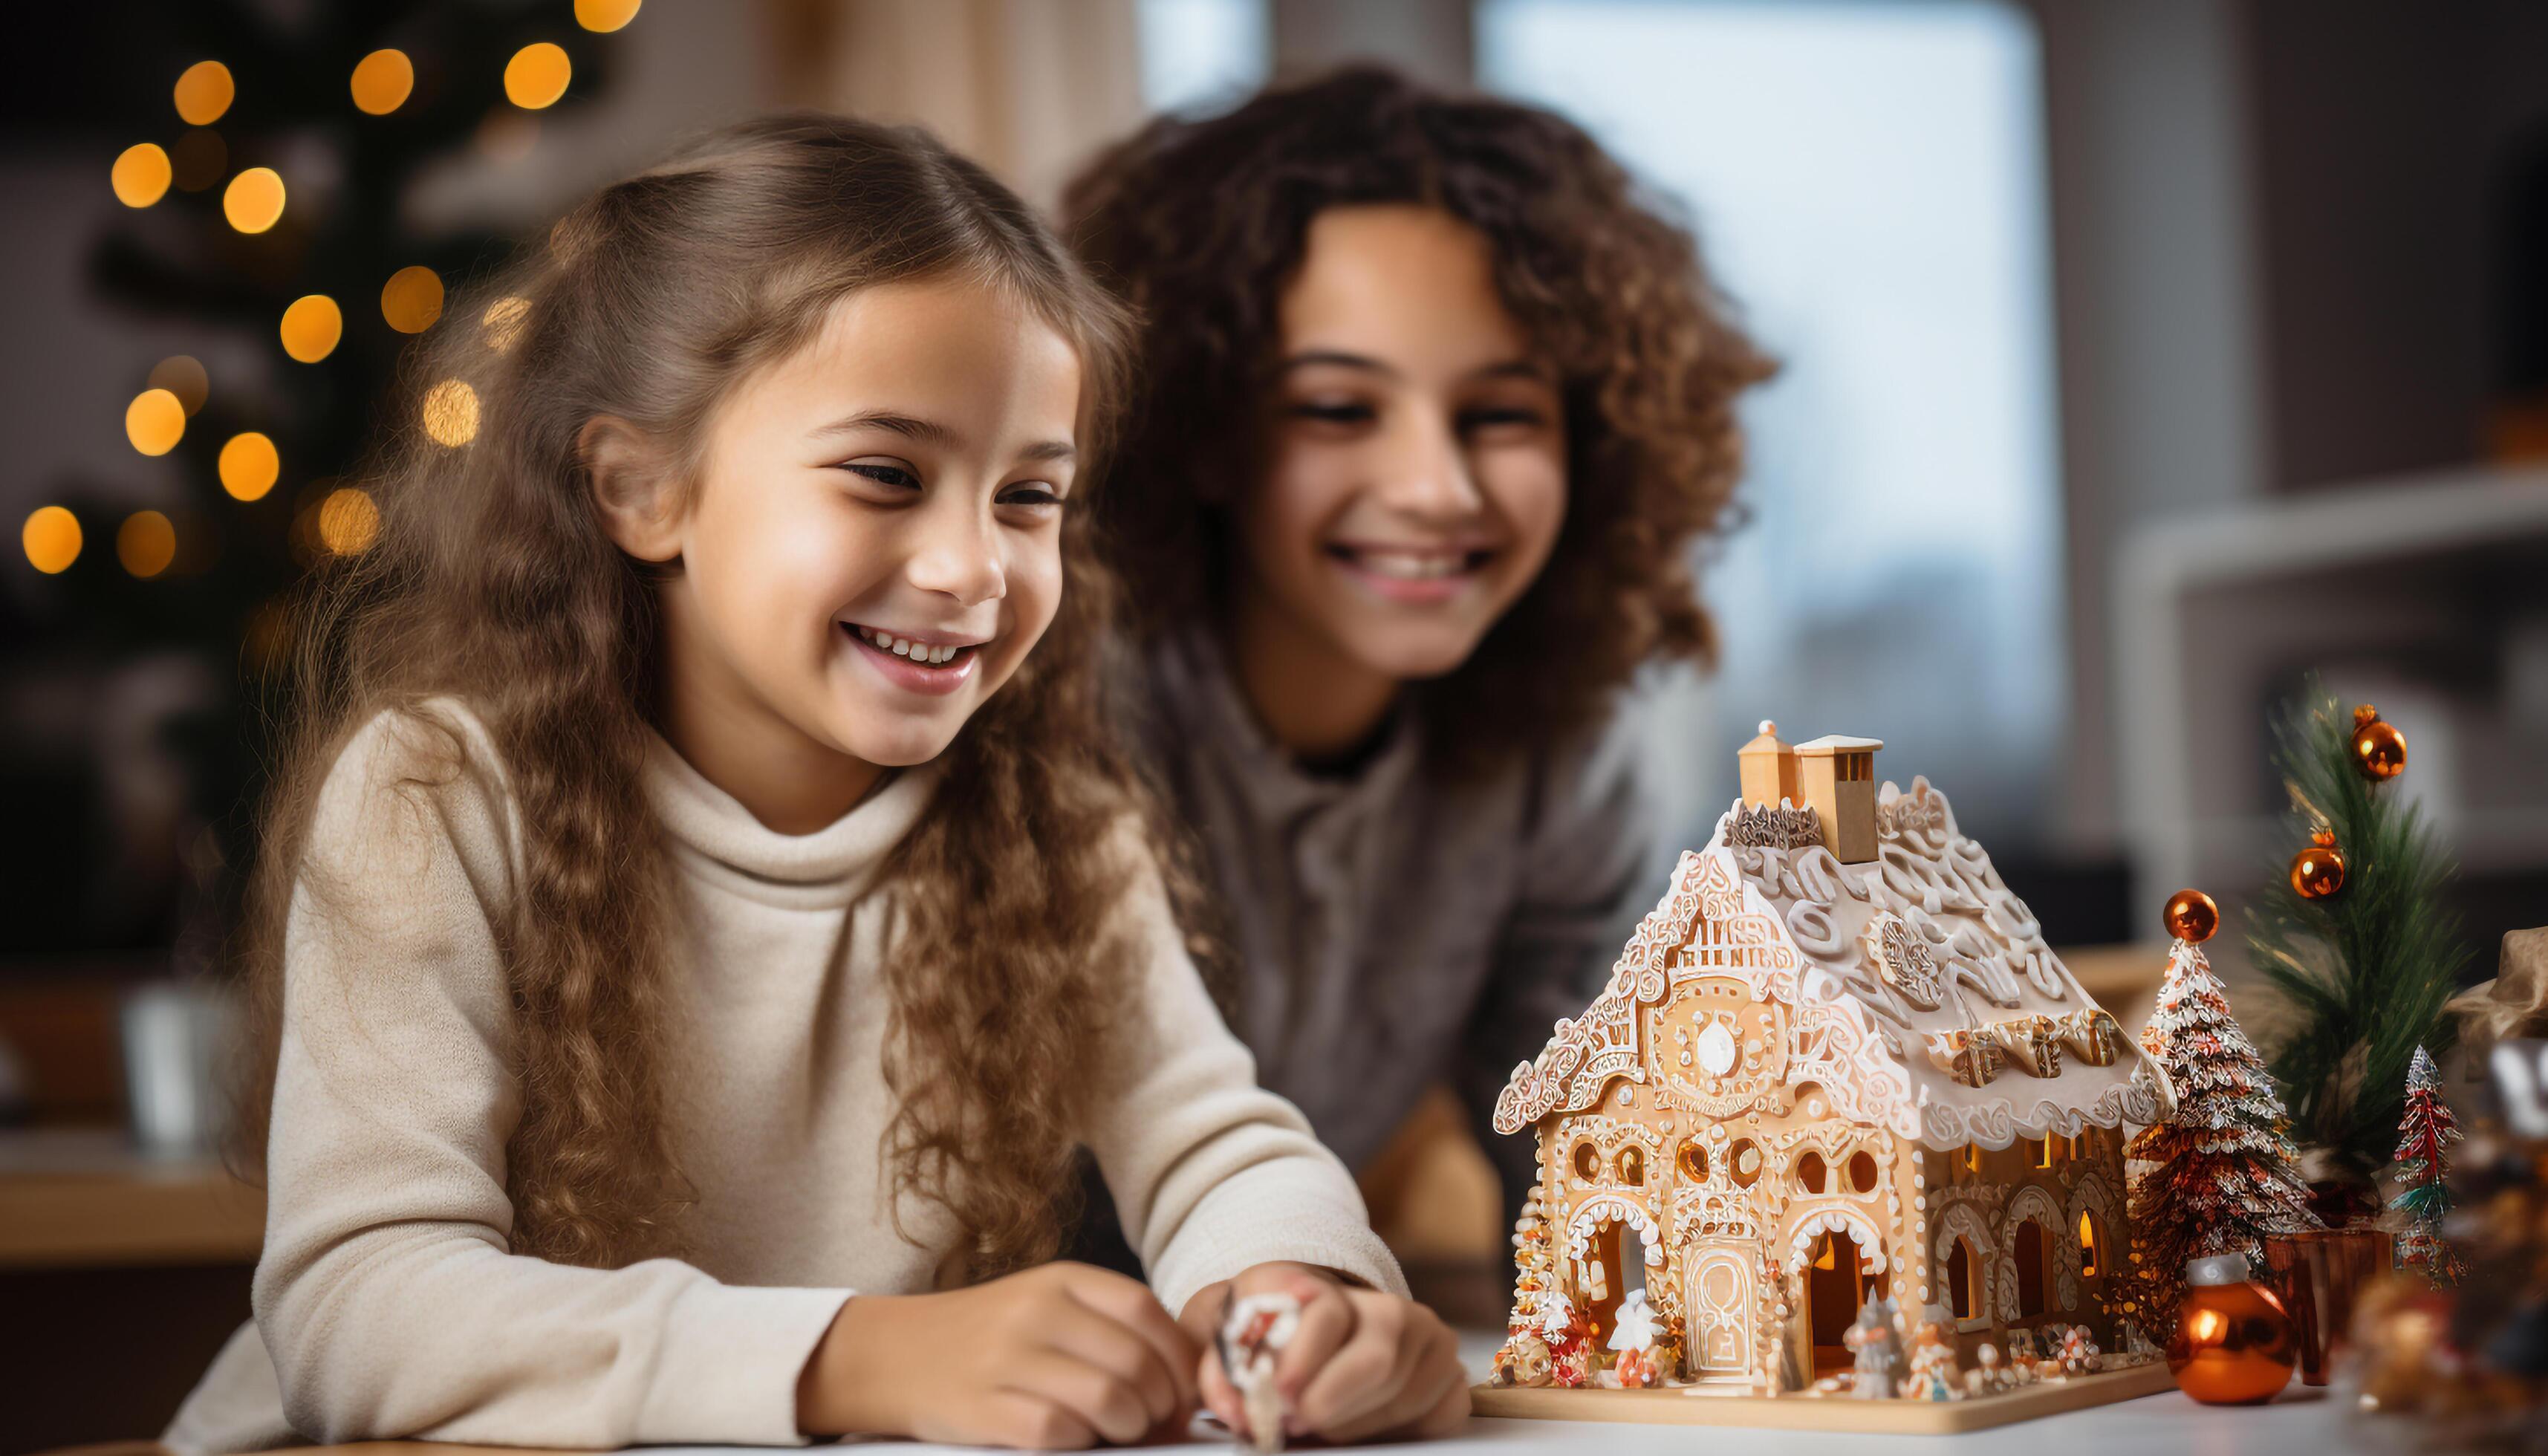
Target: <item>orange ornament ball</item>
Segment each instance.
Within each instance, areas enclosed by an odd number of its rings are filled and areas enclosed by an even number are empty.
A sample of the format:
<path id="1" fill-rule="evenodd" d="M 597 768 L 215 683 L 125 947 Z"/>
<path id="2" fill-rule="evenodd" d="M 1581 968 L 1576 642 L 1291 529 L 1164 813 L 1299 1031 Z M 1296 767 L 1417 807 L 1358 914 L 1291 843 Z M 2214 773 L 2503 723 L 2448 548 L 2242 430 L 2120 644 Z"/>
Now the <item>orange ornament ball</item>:
<path id="1" fill-rule="evenodd" d="M 2186 888 L 2174 893 L 2166 903 L 2163 915 L 2164 927 L 2173 939 L 2198 944 L 2209 939 L 2218 931 L 2220 920 L 2219 907 L 2213 898 L 2199 889 Z"/>
<path id="2" fill-rule="evenodd" d="M 2321 829 L 2314 835 L 2314 842 L 2295 856 L 2290 866 L 2290 882 L 2296 892 L 2306 899 L 2322 899 L 2333 895 L 2342 889 L 2346 881 L 2346 861 L 2340 849 L 2335 846 L 2332 833 Z"/>
<path id="3" fill-rule="evenodd" d="M 2175 1333 L 2165 1350 L 2166 1363 L 2185 1394 L 2202 1403 L 2220 1405 L 2261 1405 L 2283 1390 L 2293 1375 L 2299 1356 L 2298 1332 L 2292 1319 L 2271 1293 L 2246 1278 L 2245 1259 L 2236 1255 L 2193 1260 Z"/>
<path id="4" fill-rule="evenodd" d="M 2351 750 L 2357 767 L 2368 776 L 2376 780 L 2386 780 L 2398 776 L 2406 768 L 2407 748 L 2404 733 L 2380 718 L 2374 705 L 2362 704 L 2354 710 L 2354 729 L 2351 739 Z"/>

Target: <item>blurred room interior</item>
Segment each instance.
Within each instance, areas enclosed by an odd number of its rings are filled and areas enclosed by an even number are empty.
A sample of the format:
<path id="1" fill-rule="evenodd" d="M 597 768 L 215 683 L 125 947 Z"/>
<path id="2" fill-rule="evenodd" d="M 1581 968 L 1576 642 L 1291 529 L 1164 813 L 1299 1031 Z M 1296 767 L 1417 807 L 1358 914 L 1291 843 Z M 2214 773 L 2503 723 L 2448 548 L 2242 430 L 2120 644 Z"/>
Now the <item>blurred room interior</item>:
<path id="1" fill-rule="evenodd" d="M 362 550 L 369 501 L 345 482 L 405 337 L 436 323 L 442 295 L 570 199 L 703 126 L 774 105 L 920 120 L 1045 204 L 1089 150 L 1155 111 L 1224 105 L 1261 82 L 1358 58 L 1537 101 L 1574 115 L 1684 210 L 1782 375 L 1755 399 L 1742 520 L 1700 567 L 1726 645 L 1714 676 L 1660 679 L 1656 760 L 1675 775 L 1668 853 L 1704 841 L 1755 724 L 1882 738 L 1877 778 L 1932 778 L 2090 987 L 2136 1028 L 2162 967 L 2158 901 L 2191 884 L 2235 907 L 2276 873 L 2284 804 L 2267 759 L 2269 715 L 2312 674 L 2409 731 L 2416 800 L 2462 862 L 2453 892 L 2483 976 L 2504 932 L 2548 918 L 2548 6 L 2512 0 L 481 0 L 381 5 L 209 0 L 62 8 L 6 93 L 5 437 L 19 442 L 4 490 L 23 546 L 0 575 L 0 730 L 12 822 L 0 860 L 0 1362 L 35 1400 L 0 1402 L 0 1450 L 153 1432 L 246 1307 L 260 1204 L 206 1157 L 222 1011 L 213 983 L 244 855 L 268 603 L 317 552 Z M 1491 1175 L 1448 1106 L 1431 1109 L 1367 1178 L 1377 1218 L 1449 1314 L 1498 1320 L 1503 1239 Z M 399 127 L 365 132 L 345 93 L 355 60 L 390 46 L 413 57 Z M 250 168 L 273 167 L 293 201 L 271 237 L 206 226 Z M 323 292 L 344 303 L 298 342 L 275 301 Z M 179 84 L 204 59 L 227 65 L 219 106 Z M 183 410 L 164 422 L 136 401 L 156 389 Z"/>

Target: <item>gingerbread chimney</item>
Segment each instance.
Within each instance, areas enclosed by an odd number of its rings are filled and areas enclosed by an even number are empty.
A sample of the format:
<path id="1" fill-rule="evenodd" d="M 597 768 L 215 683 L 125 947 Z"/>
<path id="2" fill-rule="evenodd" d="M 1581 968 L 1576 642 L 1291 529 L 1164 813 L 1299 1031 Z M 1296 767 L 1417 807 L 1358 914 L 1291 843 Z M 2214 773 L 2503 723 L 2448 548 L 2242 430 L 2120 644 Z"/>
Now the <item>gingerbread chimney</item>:
<path id="1" fill-rule="evenodd" d="M 1801 802 L 1812 809 L 1820 822 L 1825 845 L 1843 864 L 1871 862 L 1876 856 L 1875 803 L 1872 757 L 1883 745 L 1879 740 L 1841 736 L 1827 736 L 1794 746 L 1795 782 L 1801 789 Z M 1747 764 L 1746 788 L 1751 784 Z"/>
<path id="2" fill-rule="evenodd" d="M 1799 798 L 1796 756 L 1790 746 L 1776 736 L 1776 723 L 1764 719 L 1759 726 L 1759 735 L 1738 751 L 1742 798 L 1753 806 L 1774 808 Z"/>

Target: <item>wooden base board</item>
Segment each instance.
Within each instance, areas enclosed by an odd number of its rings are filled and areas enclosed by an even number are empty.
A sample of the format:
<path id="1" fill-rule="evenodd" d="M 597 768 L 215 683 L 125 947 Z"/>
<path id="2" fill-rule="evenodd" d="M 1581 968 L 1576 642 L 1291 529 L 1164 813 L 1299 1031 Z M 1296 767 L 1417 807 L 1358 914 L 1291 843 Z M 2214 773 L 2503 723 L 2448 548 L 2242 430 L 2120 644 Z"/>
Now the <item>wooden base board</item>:
<path id="1" fill-rule="evenodd" d="M 2177 1382 L 2162 1362 L 2147 1365 L 2037 1384 L 2000 1395 L 1946 1402 L 1854 1399 L 1846 1396 L 1795 1395 L 1776 1397 L 1714 1394 L 1696 1387 L 1637 1390 L 1474 1387 L 1473 1413 L 1494 1417 L 1667 1424 L 1695 1424 L 1866 1433 L 1949 1434 L 1980 1429 L 2173 1390 Z"/>

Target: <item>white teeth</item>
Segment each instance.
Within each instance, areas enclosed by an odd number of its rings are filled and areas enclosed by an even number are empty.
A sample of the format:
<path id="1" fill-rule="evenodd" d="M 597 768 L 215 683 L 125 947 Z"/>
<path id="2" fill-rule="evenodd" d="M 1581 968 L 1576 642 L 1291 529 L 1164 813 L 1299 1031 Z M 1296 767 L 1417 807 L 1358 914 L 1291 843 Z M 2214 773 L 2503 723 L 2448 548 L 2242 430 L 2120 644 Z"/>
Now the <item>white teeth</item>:
<path id="1" fill-rule="evenodd" d="M 862 639 L 882 650 L 918 663 L 940 665 L 950 662 L 965 649 L 959 645 L 932 645 L 900 638 L 863 626 L 857 626 L 856 630 Z"/>
<path id="2" fill-rule="evenodd" d="M 1359 564 L 1374 574 L 1402 580 L 1430 580 L 1451 576 L 1461 570 L 1465 558 L 1458 555 L 1386 551 L 1365 551 L 1353 553 Z"/>

